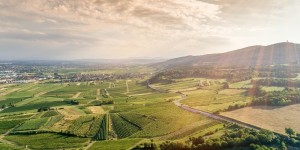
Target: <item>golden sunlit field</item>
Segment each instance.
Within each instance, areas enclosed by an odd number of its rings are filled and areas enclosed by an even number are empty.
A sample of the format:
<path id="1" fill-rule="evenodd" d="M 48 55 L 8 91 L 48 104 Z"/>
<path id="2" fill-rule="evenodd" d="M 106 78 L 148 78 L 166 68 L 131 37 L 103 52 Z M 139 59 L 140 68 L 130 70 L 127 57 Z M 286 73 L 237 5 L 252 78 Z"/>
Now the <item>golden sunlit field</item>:
<path id="1" fill-rule="evenodd" d="M 231 111 L 227 112 L 222 112 L 221 115 L 231 118 L 260 127 L 266 129 L 276 132 L 280 133 L 285 134 L 285 128 L 292 128 L 299 132 L 300 132 L 300 121 L 299 117 L 300 109 L 300 103 L 295 105 L 280 107 L 263 106 L 257 107 L 248 107 Z"/>

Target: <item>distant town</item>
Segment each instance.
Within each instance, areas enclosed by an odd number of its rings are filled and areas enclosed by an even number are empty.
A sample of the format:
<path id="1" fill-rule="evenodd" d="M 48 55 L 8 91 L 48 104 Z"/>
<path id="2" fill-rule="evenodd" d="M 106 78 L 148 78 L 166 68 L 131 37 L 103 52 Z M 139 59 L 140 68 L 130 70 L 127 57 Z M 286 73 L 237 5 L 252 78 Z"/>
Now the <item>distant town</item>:
<path id="1" fill-rule="evenodd" d="M 1 64 L 0 65 L 0 84 L 23 83 L 31 83 L 39 81 L 43 81 L 47 80 L 48 82 L 55 83 L 78 82 L 98 81 L 105 80 L 125 79 L 130 78 L 138 78 L 142 79 L 151 74 L 149 73 L 140 73 L 136 72 L 132 73 L 124 72 L 116 74 L 117 73 L 95 73 L 91 72 L 91 73 L 87 72 L 87 73 L 78 72 L 70 73 L 71 72 L 65 73 L 61 73 L 58 68 L 55 70 L 51 68 L 56 67 L 58 66 L 41 66 L 36 65 L 31 66 L 23 65 L 16 64 L 18 65 L 7 63 L 3 63 Z"/>

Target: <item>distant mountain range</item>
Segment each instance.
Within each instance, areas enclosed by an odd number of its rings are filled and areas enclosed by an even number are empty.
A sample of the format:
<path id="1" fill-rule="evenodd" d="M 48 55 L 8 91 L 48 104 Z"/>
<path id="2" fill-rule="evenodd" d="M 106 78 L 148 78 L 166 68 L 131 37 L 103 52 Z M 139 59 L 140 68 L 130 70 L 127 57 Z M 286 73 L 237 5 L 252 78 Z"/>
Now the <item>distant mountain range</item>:
<path id="1" fill-rule="evenodd" d="M 160 58 L 130 58 L 126 59 L 87 59 L 67 60 L 9 60 L 3 61 L 5 60 L 0 60 L 0 65 L 2 64 L 6 64 L 25 65 L 101 65 L 105 66 L 108 65 L 142 65 L 155 64 L 157 63 L 166 61 L 168 59 Z"/>
<path id="2" fill-rule="evenodd" d="M 232 51 L 224 53 L 212 54 L 197 56 L 189 56 L 172 59 L 161 63 L 156 64 L 156 66 L 166 67 L 183 66 L 211 65 L 222 66 L 254 66 L 267 65 L 290 64 L 299 64 L 300 52 L 300 44 L 298 44 L 287 42 L 264 46 L 252 46 Z"/>
<path id="3" fill-rule="evenodd" d="M 134 64 L 141 64 L 139 65 L 146 64 L 150 64 L 162 62 L 166 61 L 168 59 L 160 58 L 129 58 L 127 59 L 89 59 L 73 60 L 76 62 L 91 63 L 108 64 L 125 64 L 129 65 Z"/>

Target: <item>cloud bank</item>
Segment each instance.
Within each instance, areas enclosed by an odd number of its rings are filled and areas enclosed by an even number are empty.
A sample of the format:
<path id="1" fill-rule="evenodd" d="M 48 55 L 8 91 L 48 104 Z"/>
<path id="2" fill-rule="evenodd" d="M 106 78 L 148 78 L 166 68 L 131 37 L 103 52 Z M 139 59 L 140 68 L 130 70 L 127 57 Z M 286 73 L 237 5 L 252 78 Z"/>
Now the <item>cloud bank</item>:
<path id="1" fill-rule="evenodd" d="M 221 52 L 242 46 L 247 46 L 255 43 L 259 44 L 270 43 L 277 40 L 283 40 L 279 38 L 274 38 L 272 34 L 280 34 L 284 29 L 287 30 L 285 37 L 297 38 L 289 30 L 295 28 L 298 23 L 298 17 L 293 11 L 297 10 L 297 0 L 284 0 L 273 2 L 270 0 L 261 1 L 257 0 L 250 1 L 242 0 L 238 2 L 231 0 L 218 1 L 182 0 L 64 0 L 12 0 L 8 1 L 4 0 L 0 0 L 0 59 L 71 59 L 94 58 L 116 58 L 139 57 L 174 57 L 193 54 L 196 55 L 217 52 Z M 285 24 L 281 22 L 286 20 Z"/>

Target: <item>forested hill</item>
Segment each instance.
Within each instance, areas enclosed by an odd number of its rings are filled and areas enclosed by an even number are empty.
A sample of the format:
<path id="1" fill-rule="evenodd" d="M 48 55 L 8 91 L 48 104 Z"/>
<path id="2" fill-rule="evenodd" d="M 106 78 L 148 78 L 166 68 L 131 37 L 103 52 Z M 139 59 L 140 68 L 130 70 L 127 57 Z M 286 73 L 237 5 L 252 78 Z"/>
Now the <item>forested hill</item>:
<path id="1" fill-rule="evenodd" d="M 237 50 L 224 53 L 204 55 L 198 56 L 189 56 L 172 59 L 158 64 L 156 66 L 164 67 L 181 66 L 189 66 L 206 65 L 229 66 L 254 66 L 267 65 L 290 64 L 294 64 L 298 63 L 300 55 L 300 44 L 285 42 L 283 43 L 279 43 L 267 46 L 253 46 L 244 48 Z"/>

